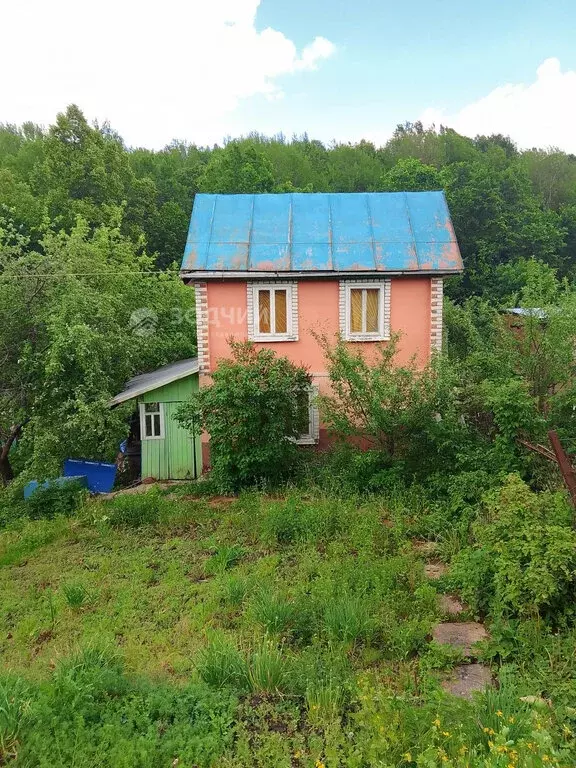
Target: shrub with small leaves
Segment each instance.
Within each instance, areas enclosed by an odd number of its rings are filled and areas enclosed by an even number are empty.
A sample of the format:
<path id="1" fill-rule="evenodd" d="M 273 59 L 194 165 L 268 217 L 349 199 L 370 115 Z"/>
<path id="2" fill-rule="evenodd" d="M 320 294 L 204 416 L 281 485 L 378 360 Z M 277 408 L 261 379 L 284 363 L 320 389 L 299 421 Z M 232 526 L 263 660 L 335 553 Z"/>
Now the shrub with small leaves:
<path id="1" fill-rule="evenodd" d="M 269 349 L 258 349 L 250 342 L 230 342 L 231 358 L 220 360 L 217 368 L 212 375 L 212 385 L 194 394 L 192 400 L 180 408 L 177 417 L 186 429 L 195 429 L 199 425 L 209 433 L 212 469 L 211 477 L 222 492 L 236 491 L 243 487 L 265 483 L 274 485 L 294 473 L 298 452 L 294 439 L 302 432 L 301 404 L 303 395 L 307 395 L 311 380 L 306 370 Z"/>
<path id="2" fill-rule="evenodd" d="M 576 533 L 571 526 L 571 511 L 564 494 L 547 492 L 535 493 L 516 475 L 510 475 L 501 488 L 488 494 L 485 499 L 484 515 L 473 528 L 477 542 L 475 547 L 465 549 L 454 558 L 451 581 L 476 610 L 503 608 L 510 615 L 541 614 L 556 622 L 566 609 L 571 609 L 576 578 Z"/>

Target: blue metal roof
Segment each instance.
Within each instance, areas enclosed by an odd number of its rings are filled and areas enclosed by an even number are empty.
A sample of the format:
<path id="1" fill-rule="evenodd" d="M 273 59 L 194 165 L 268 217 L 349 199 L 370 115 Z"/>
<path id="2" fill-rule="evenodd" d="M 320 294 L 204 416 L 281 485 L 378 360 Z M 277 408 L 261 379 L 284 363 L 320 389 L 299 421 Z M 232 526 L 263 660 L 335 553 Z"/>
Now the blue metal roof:
<path id="1" fill-rule="evenodd" d="M 400 273 L 435 272 L 446 273 L 462 271 L 463 265 L 444 194 L 439 192 L 242 194 L 238 195 L 198 194 L 195 199 L 182 266 L 182 276 L 200 273 L 231 277 L 239 273 L 308 273 L 389 272 Z"/>

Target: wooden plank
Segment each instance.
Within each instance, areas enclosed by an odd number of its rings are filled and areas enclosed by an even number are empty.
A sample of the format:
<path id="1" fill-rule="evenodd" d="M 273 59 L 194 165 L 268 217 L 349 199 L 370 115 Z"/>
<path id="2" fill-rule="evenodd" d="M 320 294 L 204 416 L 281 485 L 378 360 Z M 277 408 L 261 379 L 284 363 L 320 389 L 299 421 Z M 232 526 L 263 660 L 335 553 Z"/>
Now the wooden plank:
<path id="1" fill-rule="evenodd" d="M 561 472 L 565 483 L 569 491 L 572 503 L 576 510 L 576 476 L 570 461 L 562 446 L 555 430 L 549 430 L 548 435 Z"/>

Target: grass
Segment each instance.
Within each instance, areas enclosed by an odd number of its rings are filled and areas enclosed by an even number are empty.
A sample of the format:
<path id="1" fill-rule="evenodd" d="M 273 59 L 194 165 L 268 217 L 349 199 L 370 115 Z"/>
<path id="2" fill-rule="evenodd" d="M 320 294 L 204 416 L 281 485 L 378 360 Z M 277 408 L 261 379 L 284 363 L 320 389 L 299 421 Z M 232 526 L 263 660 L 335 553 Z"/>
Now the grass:
<path id="1" fill-rule="evenodd" d="M 0 764 L 47 766 L 224 766 L 349 767 L 431 765 L 500 767 L 506 751 L 494 752 L 500 744 L 516 751 L 513 765 L 573 765 L 570 704 L 576 690 L 576 666 L 571 635 L 548 637 L 543 628 L 523 626 L 516 630 L 496 629 L 488 652 L 497 675 L 499 659 L 505 656 L 500 689 L 473 702 L 455 702 L 440 691 L 439 676 L 459 660 L 429 644 L 430 630 L 438 615 L 436 589 L 425 581 L 421 560 L 412 552 L 413 512 L 395 498 L 389 515 L 386 499 L 341 500 L 293 494 L 284 499 L 249 493 L 231 502 L 186 494 L 174 498 L 153 494 L 105 503 L 89 502 L 77 516 L 20 522 L 0 532 L 0 647 L 5 673 L 0 678 Z M 520 696 L 544 693 L 560 704 L 543 710 L 520 703 Z"/>

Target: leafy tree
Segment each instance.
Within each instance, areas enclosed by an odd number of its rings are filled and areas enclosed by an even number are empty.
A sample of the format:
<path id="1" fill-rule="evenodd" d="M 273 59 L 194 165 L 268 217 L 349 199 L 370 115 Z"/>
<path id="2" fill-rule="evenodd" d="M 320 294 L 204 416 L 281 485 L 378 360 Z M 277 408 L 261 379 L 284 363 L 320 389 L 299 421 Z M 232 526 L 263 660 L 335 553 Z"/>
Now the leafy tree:
<path id="1" fill-rule="evenodd" d="M 294 440 L 301 432 L 302 396 L 307 397 L 311 379 L 305 369 L 290 362 L 287 358 L 279 357 L 270 349 L 257 349 L 253 344 L 230 341 L 231 359 L 222 359 L 212 375 L 212 384 L 195 393 L 190 402 L 180 409 L 178 418 L 185 427 L 191 430 L 199 427 L 209 432 L 212 476 L 219 487 L 226 492 L 263 482 L 275 483 L 293 472 L 298 450 Z"/>
<path id="2" fill-rule="evenodd" d="M 459 426 L 452 393 L 454 383 L 450 370 L 442 365 L 440 360 L 422 370 L 414 360 L 405 365 L 399 365 L 397 359 L 400 336 L 396 335 L 387 344 L 378 344 L 375 355 L 369 358 L 360 350 L 356 351 L 339 338 L 333 345 L 327 336 L 317 336 L 327 361 L 331 392 L 318 398 L 323 418 L 329 429 L 337 436 L 367 441 L 371 447 L 382 451 L 388 460 L 413 458 L 416 452 L 422 458 L 426 454 L 425 445 L 429 450 L 429 457 L 440 451 L 448 432 L 454 441 Z"/>
<path id="3" fill-rule="evenodd" d="M 215 151 L 199 181 L 199 188 L 201 192 L 224 193 L 254 193 L 271 192 L 274 188 L 274 178 L 272 165 L 265 155 L 254 146 L 236 142 L 231 142 L 223 149 Z"/>
<path id="4" fill-rule="evenodd" d="M 401 158 L 392 168 L 385 172 L 381 180 L 381 188 L 385 191 L 415 191 L 438 190 L 442 188 L 442 183 L 437 169 L 430 165 L 426 165 L 420 161 L 414 158 Z"/>
<path id="5" fill-rule="evenodd" d="M 47 234 L 42 242 L 42 254 L 28 250 L 23 239 L 12 246 L 0 246 L 0 446 L 0 471 L 5 482 L 11 478 L 10 451 L 16 439 L 31 465 L 39 471 L 57 472 L 66 455 L 108 460 L 115 455 L 118 439 L 126 433 L 125 412 L 108 410 L 107 403 L 131 376 L 195 353 L 192 292 L 174 274 L 155 275 L 151 258 L 137 255 L 131 241 L 120 233 L 120 221 L 115 228 L 100 227 L 92 232 L 86 222 L 79 219 L 71 233 Z M 134 312 L 138 318 L 142 311 L 151 323 L 143 329 L 134 324 Z"/>

